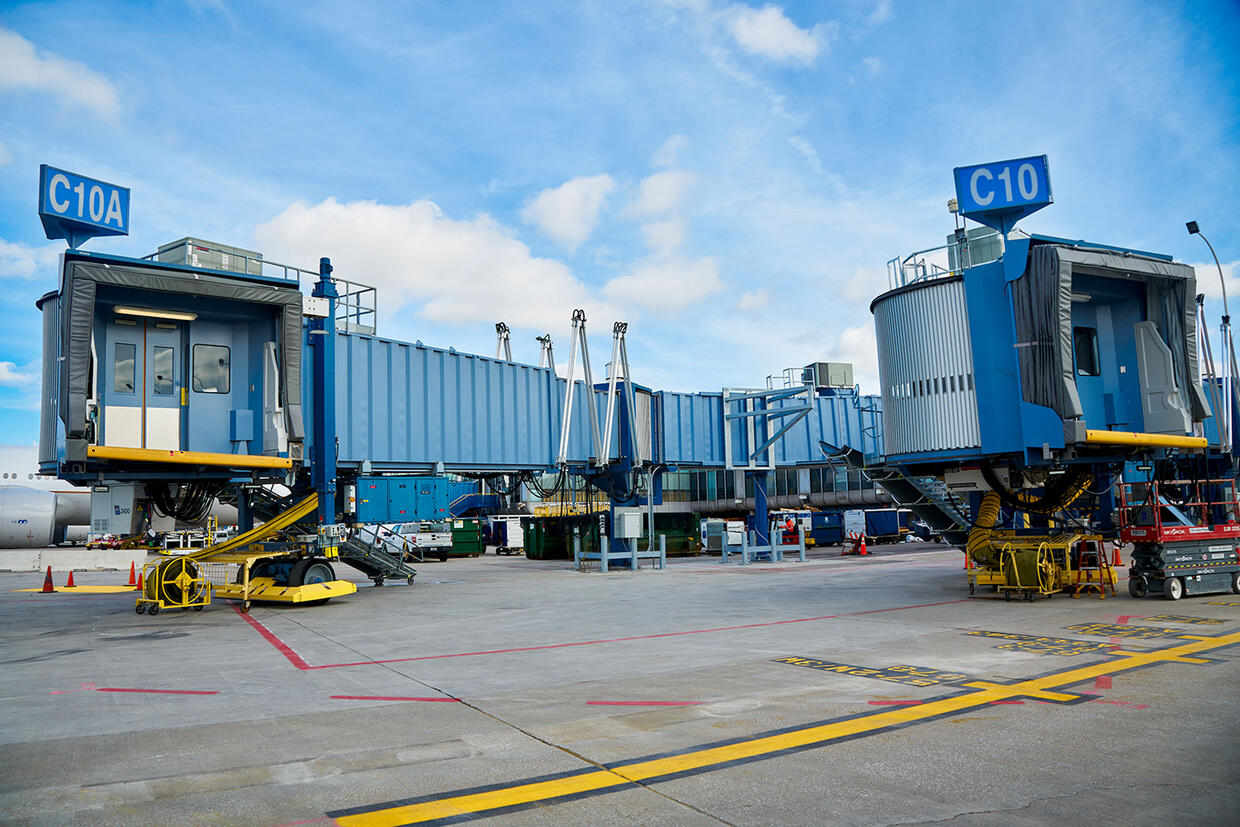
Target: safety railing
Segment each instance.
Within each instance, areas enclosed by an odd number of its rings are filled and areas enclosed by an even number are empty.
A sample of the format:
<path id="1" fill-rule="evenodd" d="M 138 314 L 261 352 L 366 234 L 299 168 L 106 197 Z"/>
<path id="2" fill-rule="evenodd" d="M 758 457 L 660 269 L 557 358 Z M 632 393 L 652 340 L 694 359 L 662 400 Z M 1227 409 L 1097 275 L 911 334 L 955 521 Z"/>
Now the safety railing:
<path id="1" fill-rule="evenodd" d="M 310 288 L 319 278 L 318 272 L 267 260 L 257 255 L 246 255 L 246 251 L 209 245 L 197 240 L 187 239 L 178 247 L 167 247 L 158 252 L 145 256 L 143 260 L 190 265 L 210 269 L 295 282 L 299 289 Z M 343 278 L 332 277 L 337 286 L 336 329 L 341 331 L 374 334 L 377 328 L 377 291 L 375 287 Z"/>
<path id="2" fill-rule="evenodd" d="M 889 260 L 887 264 L 889 289 L 893 289 L 918 282 L 929 281 L 953 276 L 972 266 L 995 260 L 1002 252 L 1002 238 L 991 231 L 976 232 L 976 228 L 966 235 L 958 230 L 958 237 L 942 245 L 921 250 Z"/>
<path id="3" fill-rule="evenodd" d="M 1117 486 L 1119 497 L 1119 517 L 1121 529 L 1146 528 L 1161 534 L 1165 525 L 1192 527 L 1234 524 L 1240 511 L 1236 480 L 1179 480 L 1123 483 Z"/>

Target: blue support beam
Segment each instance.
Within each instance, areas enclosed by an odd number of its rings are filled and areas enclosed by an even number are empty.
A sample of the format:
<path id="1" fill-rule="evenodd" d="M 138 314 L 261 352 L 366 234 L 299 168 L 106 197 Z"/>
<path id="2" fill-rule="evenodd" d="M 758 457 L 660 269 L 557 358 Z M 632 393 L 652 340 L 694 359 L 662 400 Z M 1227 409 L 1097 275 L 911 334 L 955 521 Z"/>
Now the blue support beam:
<path id="1" fill-rule="evenodd" d="M 312 319 L 309 326 L 309 340 L 314 352 L 313 369 L 313 392 L 316 408 L 314 415 L 314 448 L 311 460 L 311 478 L 315 491 L 319 494 L 318 517 L 320 525 L 336 523 L 335 493 L 336 489 L 336 428 L 335 325 L 337 290 L 331 278 L 332 268 L 329 258 L 320 258 L 320 276 L 313 289 L 312 296 L 326 298 L 328 305 L 327 317 Z"/>

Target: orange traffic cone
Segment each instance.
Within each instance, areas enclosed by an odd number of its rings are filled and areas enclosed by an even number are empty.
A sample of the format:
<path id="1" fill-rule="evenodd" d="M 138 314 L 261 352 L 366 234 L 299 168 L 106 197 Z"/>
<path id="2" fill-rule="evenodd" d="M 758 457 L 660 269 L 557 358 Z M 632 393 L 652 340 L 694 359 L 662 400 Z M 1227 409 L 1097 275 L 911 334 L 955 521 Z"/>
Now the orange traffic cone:
<path id="1" fill-rule="evenodd" d="M 129 577 L 128 585 L 133 586 L 136 582 L 136 569 L 135 562 L 131 560 L 131 571 Z"/>
<path id="2" fill-rule="evenodd" d="M 138 572 L 137 580 L 135 590 L 140 592 L 144 590 L 143 577 L 142 573 Z"/>
<path id="3" fill-rule="evenodd" d="M 858 554 L 863 556 L 869 553 L 866 546 L 866 538 L 863 533 L 860 538 L 860 541 Z"/>
<path id="4" fill-rule="evenodd" d="M 1122 566 L 1123 562 L 1121 556 L 1119 545 L 1118 544 L 1114 546 L 1112 566 Z"/>
<path id="5" fill-rule="evenodd" d="M 67 581 L 65 585 L 66 588 L 75 588 L 73 573 L 72 569 L 69 573 Z"/>
<path id="6" fill-rule="evenodd" d="M 41 591 L 43 593 L 55 593 L 52 577 L 51 565 L 50 564 L 47 568 L 44 582 Z"/>

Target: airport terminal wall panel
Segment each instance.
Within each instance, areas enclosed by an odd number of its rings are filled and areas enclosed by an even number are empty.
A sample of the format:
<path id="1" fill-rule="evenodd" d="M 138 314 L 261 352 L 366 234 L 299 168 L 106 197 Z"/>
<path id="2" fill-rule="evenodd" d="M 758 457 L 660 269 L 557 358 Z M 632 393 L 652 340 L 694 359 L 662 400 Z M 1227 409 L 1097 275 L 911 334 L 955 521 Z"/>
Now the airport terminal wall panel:
<path id="1" fill-rule="evenodd" d="M 556 463 L 566 383 L 548 369 L 361 334 L 338 332 L 336 336 L 336 385 L 338 462 L 347 468 L 368 461 L 377 468 L 427 468 L 441 461 L 447 468 L 544 469 Z M 569 461 L 585 461 L 592 452 L 584 383 L 575 385 L 573 423 L 568 454 Z M 605 406 L 601 394 L 593 394 L 601 423 Z M 307 366 L 315 357 L 307 345 Z M 305 385 L 312 388 L 308 367 Z"/>
<path id="2" fill-rule="evenodd" d="M 881 400 L 877 396 L 843 394 L 812 397 L 813 409 L 772 446 L 773 460 L 776 465 L 821 464 L 828 461 L 822 443 L 837 448 L 852 448 L 866 454 L 880 453 L 882 449 Z M 800 400 L 786 400 L 775 407 L 796 407 Z M 772 428 L 777 431 L 785 420 L 775 419 Z"/>
<path id="3" fill-rule="evenodd" d="M 831 446 L 853 448 L 869 454 L 881 451 L 881 400 L 875 396 L 857 396 L 846 394 L 811 397 L 812 410 L 770 448 L 776 465 L 821 464 L 827 460 L 820 445 L 824 442 Z M 695 394 L 663 392 L 658 395 L 662 412 L 661 435 L 664 462 L 668 464 L 705 465 L 724 466 L 724 418 L 722 393 Z M 738 468 L 746 464 L 746 446 L 741 435 L 733 443 L 733 462 Z M 802 406 L 803 398 L 777 402 L 774 408 Z M 777 431 L 787 419 L 771 419 L 771 433 Z M 734 438 L 746 429 L 733 424 Z"/>

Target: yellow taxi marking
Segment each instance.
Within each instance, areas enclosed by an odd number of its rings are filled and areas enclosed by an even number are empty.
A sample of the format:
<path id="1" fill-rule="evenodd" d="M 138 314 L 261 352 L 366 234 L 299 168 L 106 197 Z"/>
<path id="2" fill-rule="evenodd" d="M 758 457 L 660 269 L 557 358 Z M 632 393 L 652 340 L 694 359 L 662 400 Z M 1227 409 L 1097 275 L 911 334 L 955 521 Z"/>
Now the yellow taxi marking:
<path id="1" fill-rule="evenodd" d="M 136 591 L 134 586 L 83 585 L 70 587 L 59 586 L 55 588 L 55 593 L 85 593 L 104 594 L 130 592 Z M 17 592 L 42 592 L 42 588 L 30 588 L 13 590 Z"/>
<path id="2" fill-rule="evenodd" d="M 1210 661 L 1192 656 L 1207 651 L 1240 643 L 1240 632 L 1217 637 L 1182 636 L 1186 643 L 1159 650 L 1139 652 L 1115 649 L 1112 659 L 1010 684 L 975 681 L 962 685 L 974 691 L 957 696 L 935 699 L 913 706 L 895 707 L 879 712 L 734 743 L 690 751 L 677 755 L 630 763 L 556 779 L 521 783 L 495 790 L 454 795 L 428 801 L 332 816 L 341 827 L 381 827 L 419 823 L 468 815 L 598 791 L 685 772 L 695 771 L 811 746 L 821 746 L 837 740 L 922 721 L 1014 698 L 1032 698 L 1053 701 L 1074 701 L 1081 696 L 1053 691 L 1099 677 L 1164 662 L 1204 664 Z"/>

